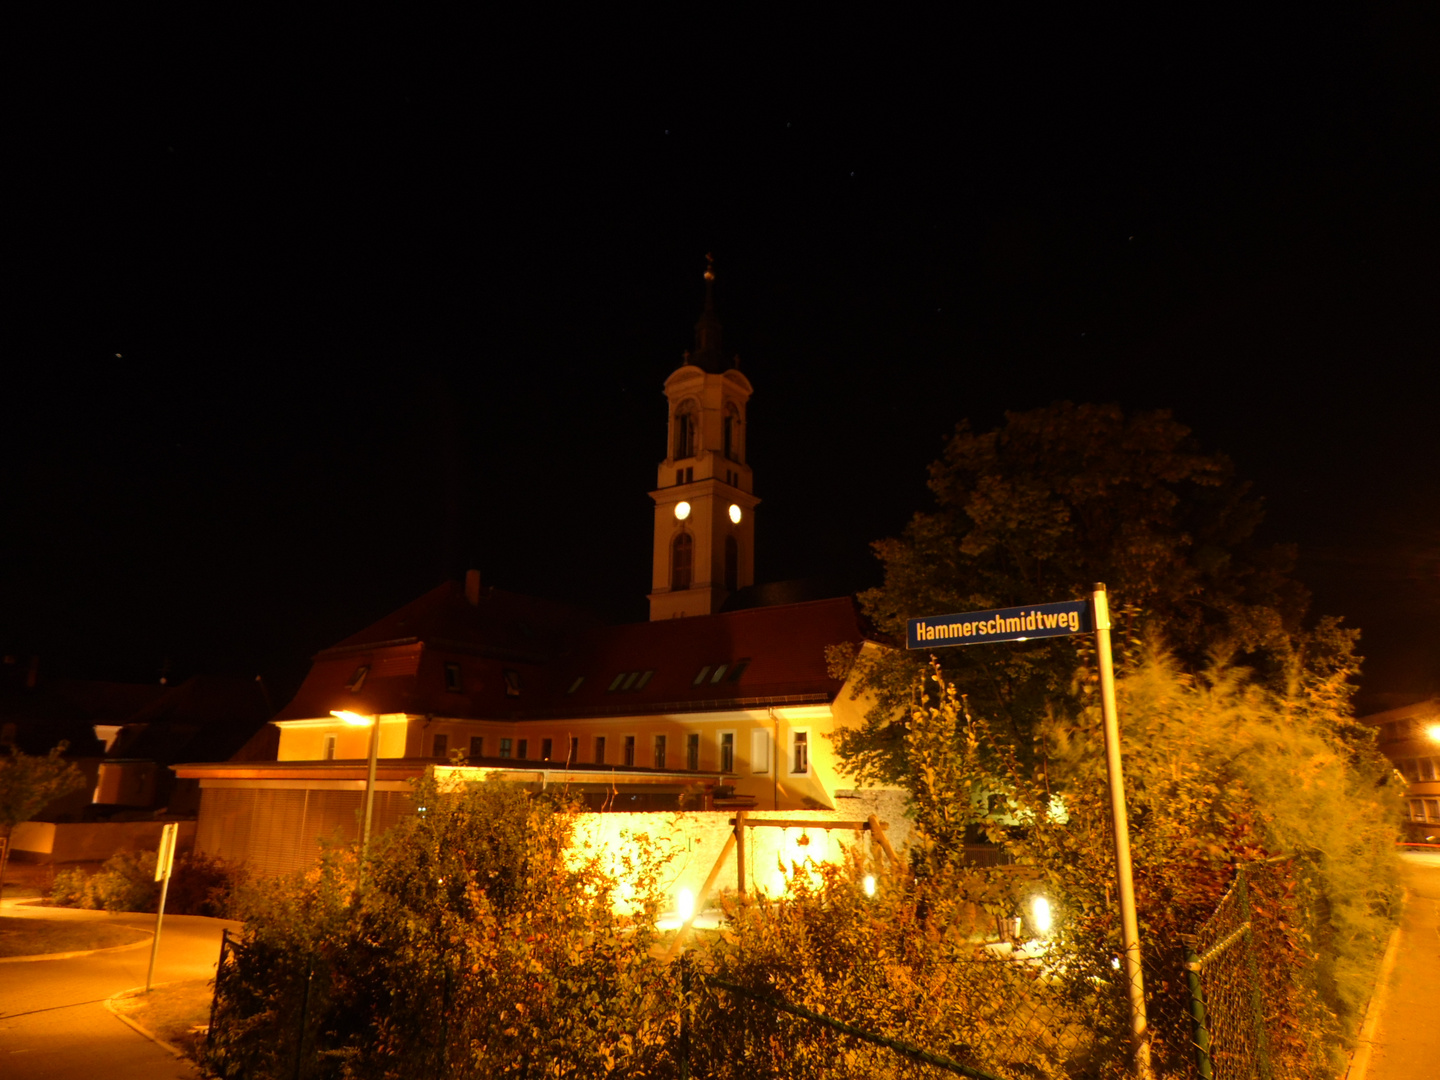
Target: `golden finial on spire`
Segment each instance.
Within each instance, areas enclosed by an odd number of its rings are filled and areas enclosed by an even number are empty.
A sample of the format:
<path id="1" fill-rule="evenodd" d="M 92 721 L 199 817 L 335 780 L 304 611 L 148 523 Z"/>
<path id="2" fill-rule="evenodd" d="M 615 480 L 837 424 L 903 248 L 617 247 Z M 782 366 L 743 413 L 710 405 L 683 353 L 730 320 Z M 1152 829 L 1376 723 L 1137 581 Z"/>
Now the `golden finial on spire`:
<path id="1" fill-rule="evenodd" d="M 714 259 L 712 254 L 707 253 L 706 257 L 707 263 L 707 267 L 704 274 L 704 279 L 708 282 L 713 282 L 714 278 Z"/>

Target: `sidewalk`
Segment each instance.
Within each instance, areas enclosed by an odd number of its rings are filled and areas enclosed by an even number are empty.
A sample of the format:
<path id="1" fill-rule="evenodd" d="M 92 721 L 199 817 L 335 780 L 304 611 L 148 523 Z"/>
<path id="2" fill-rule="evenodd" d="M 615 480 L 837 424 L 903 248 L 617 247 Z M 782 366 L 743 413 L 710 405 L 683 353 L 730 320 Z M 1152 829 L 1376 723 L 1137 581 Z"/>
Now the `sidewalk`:
<path id="1" fill-rule="evenodd" d="M 1440 852 L 1403 853 L 1403 873 L 1410 897 L 1402 918 L 1395 966 L 1389 977 L 1376 990 L 1378 1021 L 1372 1036 L 1368 1070 L 1364 1074 L 1365 1080 L 1413 1080 L 1434 1074 L 1440 1059 L 1440 1026 L 1435 1017 L 1436 1002 L 1440 1000 Z M 1353 1068 L 1351 1080 L 1360 1080 Z"/>

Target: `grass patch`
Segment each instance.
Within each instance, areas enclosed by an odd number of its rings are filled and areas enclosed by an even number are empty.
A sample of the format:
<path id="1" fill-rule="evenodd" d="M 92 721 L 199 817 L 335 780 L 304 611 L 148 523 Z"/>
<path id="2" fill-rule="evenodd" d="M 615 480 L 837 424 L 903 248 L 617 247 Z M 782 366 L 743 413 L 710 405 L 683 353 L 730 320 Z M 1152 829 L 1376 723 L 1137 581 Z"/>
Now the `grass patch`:
<path id="1" fill-rule="evenodd" d="M 196 979 L 170 983 L 155 987 L 148 995 L 143 990 L 112 1001 L 112 1007 L 167 1042 L 179 1048 L 191 1059 L 196 1059 L 206 1037 L 203 1029 L 209 1023 L 214 983 L 209 979 Z"/>
<path id="2" fill-rule="evenodd" d="M 98 949 L 130 944 L 146 939 L 150 934 L 134 928 L 90 921 L 64 921 L 17 917 L 0 917 L 0 958 Z"/>

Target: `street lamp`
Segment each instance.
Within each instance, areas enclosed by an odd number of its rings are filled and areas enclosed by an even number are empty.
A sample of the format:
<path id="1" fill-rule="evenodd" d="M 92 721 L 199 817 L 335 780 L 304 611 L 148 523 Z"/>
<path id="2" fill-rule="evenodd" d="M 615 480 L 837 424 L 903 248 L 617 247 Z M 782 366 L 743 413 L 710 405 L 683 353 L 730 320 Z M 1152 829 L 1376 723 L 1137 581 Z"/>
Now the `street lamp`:
<path id="1" fill-rule="evenodd" d="M 1436 723 L 1428 727 L 1427 732 L 1428 737 L 1433 741 L 1440 743 L 1440 723 Z"/>
<path id="2" fill-rule="evenodd" d="M 380 727 L 380 716 L 367 717 L 347 710 L 332 710 L 331 714 L 353 726 L 371 726 L 363 818 L 361 852 L 360 858 L 362 869 L 367 857 L 372 819 Z"/>

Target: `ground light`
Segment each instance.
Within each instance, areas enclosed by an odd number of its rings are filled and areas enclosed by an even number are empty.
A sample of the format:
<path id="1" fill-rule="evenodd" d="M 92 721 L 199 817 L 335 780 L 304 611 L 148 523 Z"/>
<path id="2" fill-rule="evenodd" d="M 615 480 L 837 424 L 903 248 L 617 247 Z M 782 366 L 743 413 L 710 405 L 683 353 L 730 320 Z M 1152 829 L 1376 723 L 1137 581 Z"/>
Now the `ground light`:
<path id="1" fill-rule="evenodd" d="M 866 874 L 863 879 L 862 886 L 864 893 L 867 897 L 873 897 L 876 892 L 876 880 L 873 874 Z"/>
<path id="2" fill-rule="evenodd" d="M 1048 935 L 1052 927 L 1052 915 L 1050 903 L 1044 896 L 1035 897 L 1032 906 L 1032 924 L 1037 932 L 1042 935 Z"/>
<path id="3" fill-rule="evenodd" d="M 1428 737 L 1433 741 L 1440 742 L 1440 724 L 1435 724 L 1430 726 L 1427 730 Z"/>
<path id="4" fill-rule="evenodd" d="M 689 888 L 684 888 L 679 891 L 677 898 L 677 911 L 682 923 L 690 919 L 694 915 L 695 901 L 694 895 Z"/>

